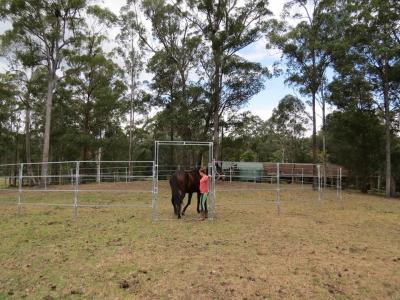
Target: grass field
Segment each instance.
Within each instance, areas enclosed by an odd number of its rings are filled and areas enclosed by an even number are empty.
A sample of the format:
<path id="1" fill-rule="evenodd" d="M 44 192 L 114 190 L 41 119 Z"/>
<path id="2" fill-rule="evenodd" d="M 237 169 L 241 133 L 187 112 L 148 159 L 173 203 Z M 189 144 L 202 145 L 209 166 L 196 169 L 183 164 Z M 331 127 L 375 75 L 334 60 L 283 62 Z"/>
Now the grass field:
<path id="1" fill-rule="evenodd" d="M 282 194 L 281 216 L 277 216 L 274 191 L 256 191 L 257 185 L 224 183 L 217 188 L 226 191 L 217 193 L 217 213 L 214 221 L 199 221 L 193 204 L 184 219 L 152 223 L 150 208 L 80 208 L 77 220 L 72 221 L 72 208 L 23 206 L 21 215 L 16 215 L 16 206 L 0 205 L 0 299 L 57 299 L 61 298 L 74 299 L 145 299 L 285 299 L 289 298 L 340 299 L 400 299 L 400 201 L 353 193 L 343 191 L 343 201 L 337 200 L 335 191 L 324 193 L 322 202 L 317 200 L 317 194 L 310 189 L 294 190 L 292 186 Z M 119 185 L 101 185 L 105 190 L 113 188 L 113 192 L 84 192 L 79 196 L 82 203 L 112 204 L 116 203 L 149 205 L 152 201 L 149 193 L 117 192 Z M 72 203 L 71 192 L 55 193 L 25 192 L 22 200 L 33 203 Z M 172 210 L 166 184 L 162 183 L 160 187 L 159 215 L 170 218 Z M 15 201 L 15 192 L 1 192 L 0 201 Z M 147 190 L 147 183 L 127 184 L 132 189 Z"/>

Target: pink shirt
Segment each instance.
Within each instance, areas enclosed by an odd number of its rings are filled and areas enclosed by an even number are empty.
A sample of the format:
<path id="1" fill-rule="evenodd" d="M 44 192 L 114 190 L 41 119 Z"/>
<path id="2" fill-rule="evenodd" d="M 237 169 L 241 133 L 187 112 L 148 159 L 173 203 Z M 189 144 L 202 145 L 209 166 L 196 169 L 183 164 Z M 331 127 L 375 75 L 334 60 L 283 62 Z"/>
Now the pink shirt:
<path id="1" fill-rule="evenodd" d="M 200 193 L 208 193 L 208 177 L 209 176 L 205 175 L 200 179 Z"/>

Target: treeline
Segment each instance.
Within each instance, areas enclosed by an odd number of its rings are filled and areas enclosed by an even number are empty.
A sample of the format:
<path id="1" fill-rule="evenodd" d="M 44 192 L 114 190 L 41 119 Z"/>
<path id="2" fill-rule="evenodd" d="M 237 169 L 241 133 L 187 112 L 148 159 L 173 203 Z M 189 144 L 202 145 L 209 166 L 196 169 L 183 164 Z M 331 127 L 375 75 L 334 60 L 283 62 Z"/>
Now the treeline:
<path id="1" fill-rule="evenodd" d="M 1 0 L 0 15 L 8 29 L 1 37 L 1 55 L 7 60 L 7 70 L 0 75 L 0 163 L 43 161 L 88 160 L 152 160 L 153 140 L 213 140 L 216 159 L 228 160 L 338 163 L 349 169 L 364 190 L 372 175 L 385 177 L 386 195 L 393 197 L 399 174 L 398 108 L 400 75 L 400 3 L 395 0 L 337 0 L 287 0 L 281 18 L 272 15 L 265 0 L 254 1 L 202 0 L 168 1 L 156 0 L 128 1 L 117 15 L 91 1 L 81 0 Z M 287 84 L 296 88 L 307 101 L 288 95 L 282 99 L 269 120 L 265 121 L 247 112 L 238 113 L 253 96 L 268 86 L 268 78 L 285 73 Z M 271 69 L 247 60 L 237 53 L 262 38 L 266 40 L 265 56 L 271 47 L 282 52 L 282 58 Z M 151 81 L 142 81 L 144 71 L 151 75 Z M 333 112 L 326 112 L 326 103 L 335 108 Z M 322 128 L 317 128 L 317 118 L 322 118 Z M 323 113 L 318 116 L 318 105 Z"/>

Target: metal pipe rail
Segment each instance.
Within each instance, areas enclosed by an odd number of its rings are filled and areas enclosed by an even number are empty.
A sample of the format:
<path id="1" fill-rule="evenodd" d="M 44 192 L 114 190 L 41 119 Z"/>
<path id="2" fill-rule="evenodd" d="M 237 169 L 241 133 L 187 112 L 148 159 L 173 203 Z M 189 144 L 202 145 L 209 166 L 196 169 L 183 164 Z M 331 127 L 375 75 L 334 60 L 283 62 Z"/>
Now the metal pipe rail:
<path id="1" fill-rule="evenodd" d="M 231 167 L 241 162 L 218 162 L 213 159 L 213 144 L 209 142 L 160 141 L 155 141 L 154 152 L 154 161 L 81 161 L 47 162 L 51 167 L 48 174 L 44 176 L 40 175 L 41 167 L 46 164 L 40 163 L 0 164 L 0 193 L 4 192 L 6 201 L 0 200 L 0 204 L 9 203 L 12 196 L 19 212 L 24 205 L 73 207 L 73 218 L 77 217 L 79 207 L 142 207 L 151 208 L 153 221 L 160 220 L 157 205 L 160 178 L 166 178 L 183 165 L 159 165 L 159 158 L 160 146 L 193 146 L 208 147 L 208 157 L 207 166 L 210 177 L 210 188 L 209 205 L 211 219 L 215 216 L 217 204 L 217 193 L 222 192 L 231 194 L 237 192 L 270 192 L 275 194 L 275 202 L 278 214 L 281 214 L 281 195 L 287 191 L 299 191 L 312 184 L 317 191 L 319 202 L 324 198 L 324 188 L 336 188 L 336 199 L 342 200 L 342 169 L 338 168 L 336 176 L 330 176 L 330 183 L 323 182 L 324 173 L 322 165 L 300 164 L 304 166 L 312 167 L 314 174 L 306 174 L 303 169 L 300 174 L 297 168 L 295 173 L 287 173 L 287 166 L 283 163 L 268 163 L 272 171 L 268 172 L 263 168 L 259 170 Z M 92 193 L 129 194 L 150 194 L 152 196 L 144 199 L 150 203 L 91 203 L 83 202 L 80 198 L 84 195 Z M 38 194 L 43 193 L 66 193 L 72 198 L 70 203 L 48 203 L 41 201 L 28 203 L 24 199 L 28 193 Z M 228 186 L 216 187 L 216 163 L 222 165 Z M 126 184 L 133 181 L 141 182 L 136 189 Z M 110 183 L 115 182 L 110 188 L 103 188 L 97 183 Z M 235 186 L 234 183 L 248 184 L 249 186 Z M 245 201 L 243 205 L 250 205 Z M 1 184 L 4 177 L 4 185 Z M 267 163 L 256 163 L 259 165 Z M 289 186 L 289 182 L 294 184 Z"/>
<path id="2" fill-rule="evenodd" d="M 17 197 L 16 203 L 18 213 L 21 213 L 21 207 L 25 205 L 42 206 L 49 206 L 72 207 L 74 220 L 77 216 L 79 207 L 144 207 L 149 208 L 150 204 L 137 203 L 133 204 L 125 203 L 114 204 L 108 203 L 81 203 L 79 195 L 85 193 L 117 193 L 154 194 L 154 190 L 151 185 L 154 180 L 153 168 L 154 166 L 154 161 L 64 161 L 64 162 L 30 163 L 12 164 L 0 165 L 0 172 L 6 168 L 4 176 L 8 179 L 14 180 L 17 188 L 0 188 L 0 192 L 7 191 L 12 191 L 16 193 Z M 47 203 L 42 201 L 34 202 L 24 201 L 24 197 L 25 193 L 61 193 L 72 194 L 72 201 L 69 203 Z M 124 188 L 120 186 L 116 188 L 107 189 L 95 187 L 87 187 L 83 180 L 89 183 L 94 183 L 99 182 L 108 182 L 108 179 L 113 179 L 119 183 L 124 184 L 130 179 L 137 181 L 148 182 L 150 186 L 148 189 L 134 189 L 127 186 Z M 48 169 L 49 173 L 44 176 L 34 174 L 40 174 L 41 168 L 45 165 L 50 165 L 54 167 Z M 29 185 L 35 179 L 40 185 Z M 15 174 L 14 176 L 10 176 L 11 168 Z M 96 164 L 94 168 L 89 168 L 90 164 Z M 117 170 L 119 172 L 108 173 L 113 170 Z M 88 174 L 91 170 L 94 174 Z M 64 179 L 68 179 L 66 185 Z M 28 180 L 28 186 L 24 184 Z M 81 168 L 82 164 L 87 167 Z M 60 188 L 53 188 L 56 186 L 60 186 Z M 97 167 L 103 164 L 102 168 Z M 150 171 L 146 172 L 145 167 Z M 104 175 L 104 171 L 109 172 Z M 139 172 L 136 168 L 140 168 Z"/>

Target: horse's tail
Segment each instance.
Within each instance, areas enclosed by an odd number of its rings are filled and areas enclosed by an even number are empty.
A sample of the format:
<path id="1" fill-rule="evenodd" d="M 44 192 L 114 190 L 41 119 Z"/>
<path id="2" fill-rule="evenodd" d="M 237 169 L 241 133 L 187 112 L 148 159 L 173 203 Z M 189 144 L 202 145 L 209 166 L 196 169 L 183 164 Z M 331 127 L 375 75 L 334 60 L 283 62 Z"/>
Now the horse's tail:
<path id="1" fill-rule="evenodd" d="M 178 215 L 179 213 L 178 208 L 179 210 L 179 206 L 181 199 L 181 192 L 179 188 L 178 177 L 176 173 L 171 176 L 170 181 L 169 179 L 171 189 L 172 197 L 171 199 L 175 214 Z"/>

